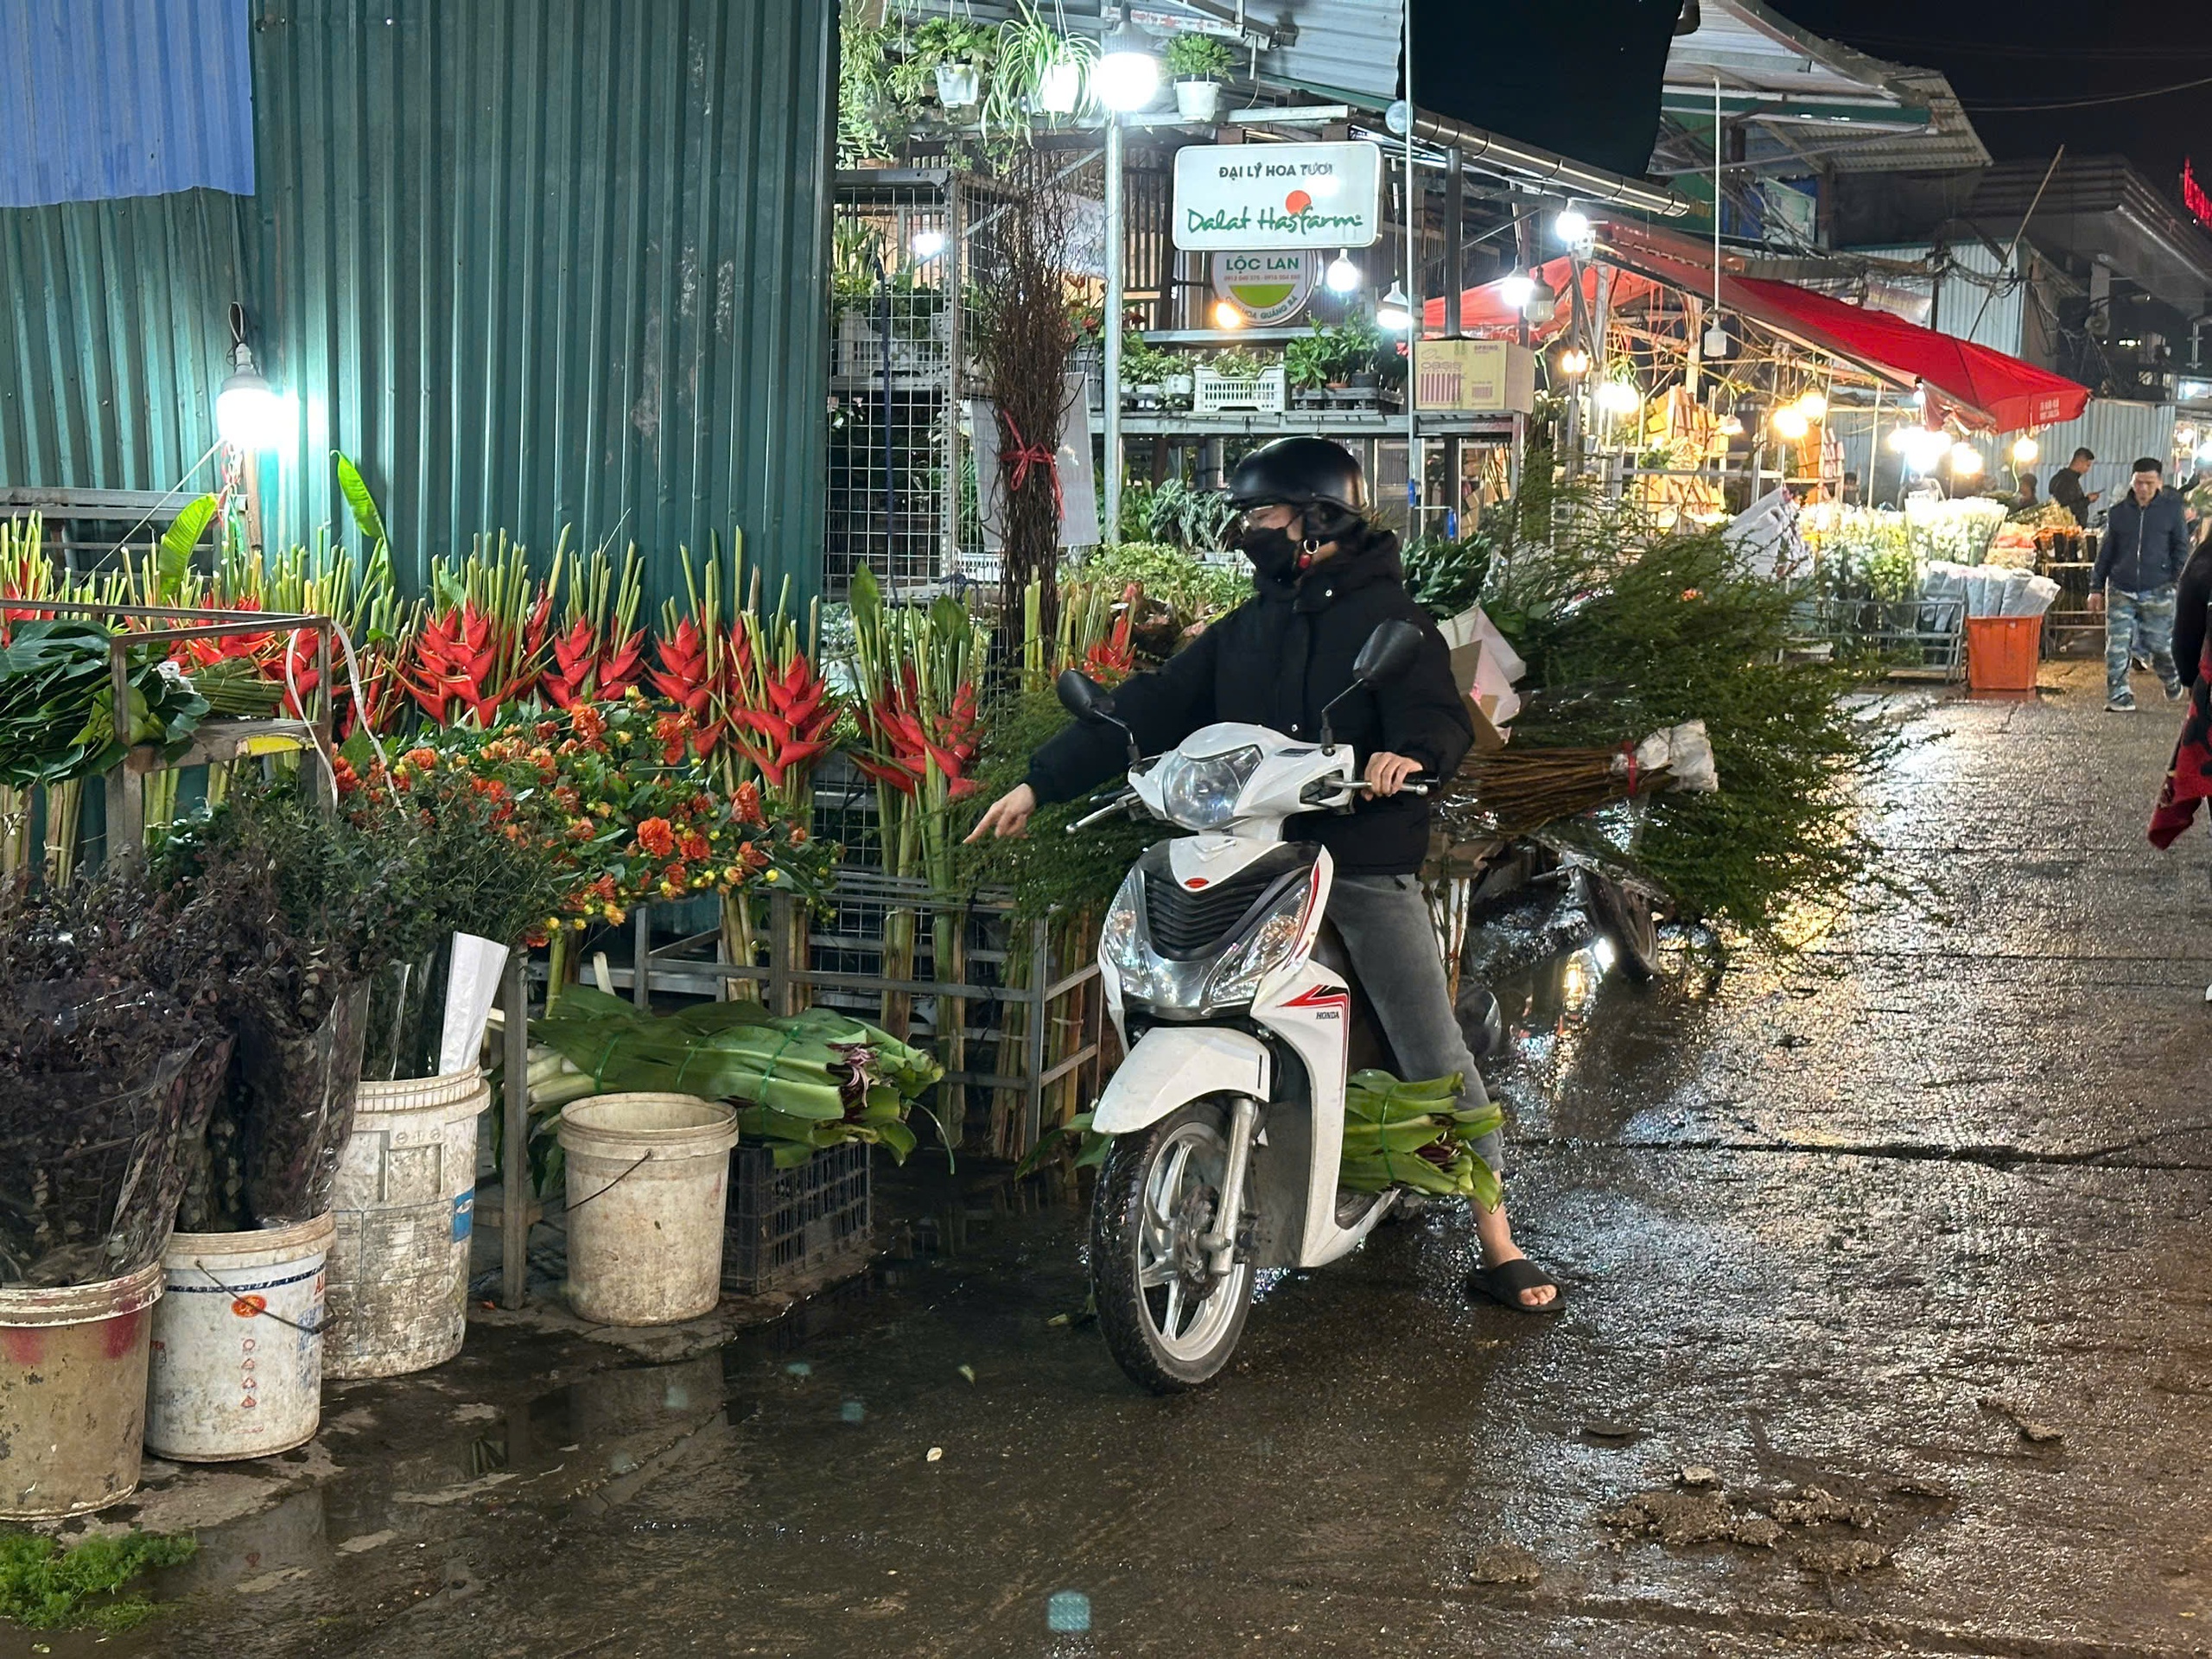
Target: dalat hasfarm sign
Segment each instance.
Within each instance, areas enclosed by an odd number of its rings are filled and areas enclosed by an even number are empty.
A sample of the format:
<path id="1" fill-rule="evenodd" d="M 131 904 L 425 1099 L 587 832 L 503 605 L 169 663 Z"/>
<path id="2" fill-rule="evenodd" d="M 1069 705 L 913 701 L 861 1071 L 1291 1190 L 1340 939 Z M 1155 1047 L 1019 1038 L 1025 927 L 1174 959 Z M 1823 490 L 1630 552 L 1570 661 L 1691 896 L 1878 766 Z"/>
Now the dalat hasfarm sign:
<path id="1" fill-rule="evenodd" d="M 1371 143 L 1188 146 L 1176 154 L 1173 210 L 1174 245 L 1185 251 L 1328 249 L 1371 246 L 1380 237 L 1381 150 Z"/>

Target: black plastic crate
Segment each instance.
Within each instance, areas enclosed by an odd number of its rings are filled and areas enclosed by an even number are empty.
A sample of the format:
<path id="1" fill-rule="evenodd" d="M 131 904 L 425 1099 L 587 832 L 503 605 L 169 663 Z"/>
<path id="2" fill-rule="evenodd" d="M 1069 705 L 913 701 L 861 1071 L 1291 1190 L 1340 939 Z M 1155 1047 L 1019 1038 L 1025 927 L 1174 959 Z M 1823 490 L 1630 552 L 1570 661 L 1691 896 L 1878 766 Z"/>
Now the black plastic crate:
<path id="1" fill-rule="evenodd" d="M 862 1142 L 818 1151 L 802 1165 L 779 1170 L 767 1147 L 741 1144 L 733 1151 L 721 1280 L 726 1289 L 753 1294 L 821 1281 L 860 1267 L 874 1251 L 870 1147 Z"/>

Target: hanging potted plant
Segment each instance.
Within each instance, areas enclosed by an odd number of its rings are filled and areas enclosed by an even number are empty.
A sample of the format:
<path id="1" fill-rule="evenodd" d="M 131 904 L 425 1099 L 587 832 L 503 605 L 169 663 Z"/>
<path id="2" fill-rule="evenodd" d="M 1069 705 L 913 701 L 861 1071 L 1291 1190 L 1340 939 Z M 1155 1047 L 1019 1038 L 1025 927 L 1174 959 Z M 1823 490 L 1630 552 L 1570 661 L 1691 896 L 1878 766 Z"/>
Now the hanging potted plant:
<path id="1" fill-rule="evenodd" d="M 912 46 L 912 60 L 927 66 L 933 73 L 938 102 L 949 111 L 970 110 L 980 102 L 982 72 L 996 54 L 997 34 L 965 18 L 943 17 L 927 20 L 916 29 Z"/>
<path id="2" fill-rule="evenodd" d="M 1223 80 L 1234 66 L 1230 49 L 1219 39 L 1204 33 L 1181 32 L 1166 42 L 1165 63 L 1173 79 L 1179 114 L 1187 121 L 1211 124 L 1218 119 Z"/>
<path id="3" fill-rule="evenodd" d="M 1030 0 L 1016 0 L 1017 14 L 999 26 L 995 71 L 982 116 L 985 126 L 995 123 L 1014 130 L 1026 130 L 1030 112 L 1064 117 L 1079 112 L 1092 101 L 1086 71 L 1096 51 L 1095 41 L 1070 36 L 1056 0 L 1054 19 L 1048 22 Z"/>

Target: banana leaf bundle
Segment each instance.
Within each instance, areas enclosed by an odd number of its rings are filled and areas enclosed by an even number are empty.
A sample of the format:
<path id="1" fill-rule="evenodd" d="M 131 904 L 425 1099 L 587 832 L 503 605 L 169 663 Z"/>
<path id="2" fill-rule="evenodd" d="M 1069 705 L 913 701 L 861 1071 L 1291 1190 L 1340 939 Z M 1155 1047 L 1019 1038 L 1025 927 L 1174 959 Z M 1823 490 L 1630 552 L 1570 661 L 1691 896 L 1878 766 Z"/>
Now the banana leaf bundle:
<path id="1" fill-rule="evenodd" d="M 209 709 L 174 663 L 153 659 L 145 647 L 133 647 L 125 668 L 129 705 L 118 727 L 110 669 L 110 632 L 98 624 L 54 619 L 18 623 L 0 647 L 0 785 L 21 788 L 83 779 L 101 773 L 119 762 L 130 743 L 162 743 L 174 759 Z"/>
<path id="2" fill-rule="evenodd" d="M 1437 1079 L 1408 1082 L 1372 1068 L 1352 1074 L 1347 1090 L 1340 1185 L 1355 1191 L 1379 1192 L 1395 1185 L 1438 1195 L 1466 1197 L 1488 1210 L 1501 1202 L 1501 1185 L 1493 1169 L 1472 1150 L 1477 1141 L 1502 1127 L 1503 1113 L 1494 1103 L 1467 1111 L 1458 1108 L 1463 1080 L 1458 1072 Z"/>
<path id="3" fill-rule="evenodd" d="M 686 1093 L 737 1104 L 741 1133 L 769 1143 L 779 1167 L 801 1164 L 817 1150 L 855 1141 L 883 1145 L 901 1162 L 918 1141 L 906 1119 L 918 1097 L 938 1081 L 944 1070 L 934 1058 L 864 1022 L 820 1007 L 791 1016 L 772 1016 L 757 1001 L 705 1003 L 660 1016 L 589 987 L 570 987 L 550 1014 L 532 1023 L 531 1105 L 547 1133 L 559 1106 L 598 1093 L 639 1091 Z"/>

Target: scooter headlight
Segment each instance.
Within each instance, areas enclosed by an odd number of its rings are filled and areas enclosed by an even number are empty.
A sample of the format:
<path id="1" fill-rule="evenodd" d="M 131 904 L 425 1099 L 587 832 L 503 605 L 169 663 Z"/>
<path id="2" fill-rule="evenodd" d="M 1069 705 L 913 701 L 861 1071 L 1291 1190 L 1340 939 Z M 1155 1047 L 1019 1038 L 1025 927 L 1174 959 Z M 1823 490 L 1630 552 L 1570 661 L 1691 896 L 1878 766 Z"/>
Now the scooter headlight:
<path id="1" fill-rule="evenodd" d="M 1161 963 L 1147 946 L 1141 924 L 1143 884 L 1141 868 L 1131 868 L 1106 913 L 1102 929 L 1101 954 L 1116 969 L 1125 997 L 1144 1001 L 1152 1000 L 1162 988 L 1155 982 Z"/>
<path id="2" fill-rule="evenodd" d="M 1238 798 L 1262 760 L 1262 750 L 1248 745 L 1213 756 L 1192 757 L 1178 753 L 1166 757 L 1159 766 L 1158 775 L 1164 817 L 1184 827 L 1200 831 L 1215 830 L 1232 822 Z"/>
<path id="3" fill-rule="evenodd" d="M 1249 1003 L 1254 1000 L 1261 980 L 1292 960 L 1306 921 L 1312 884 L 1304 882 L 1278 899 L 1255 924 L 1241 945 L 1216 969 L 1205 998 L 1210 1009 Z"/>

